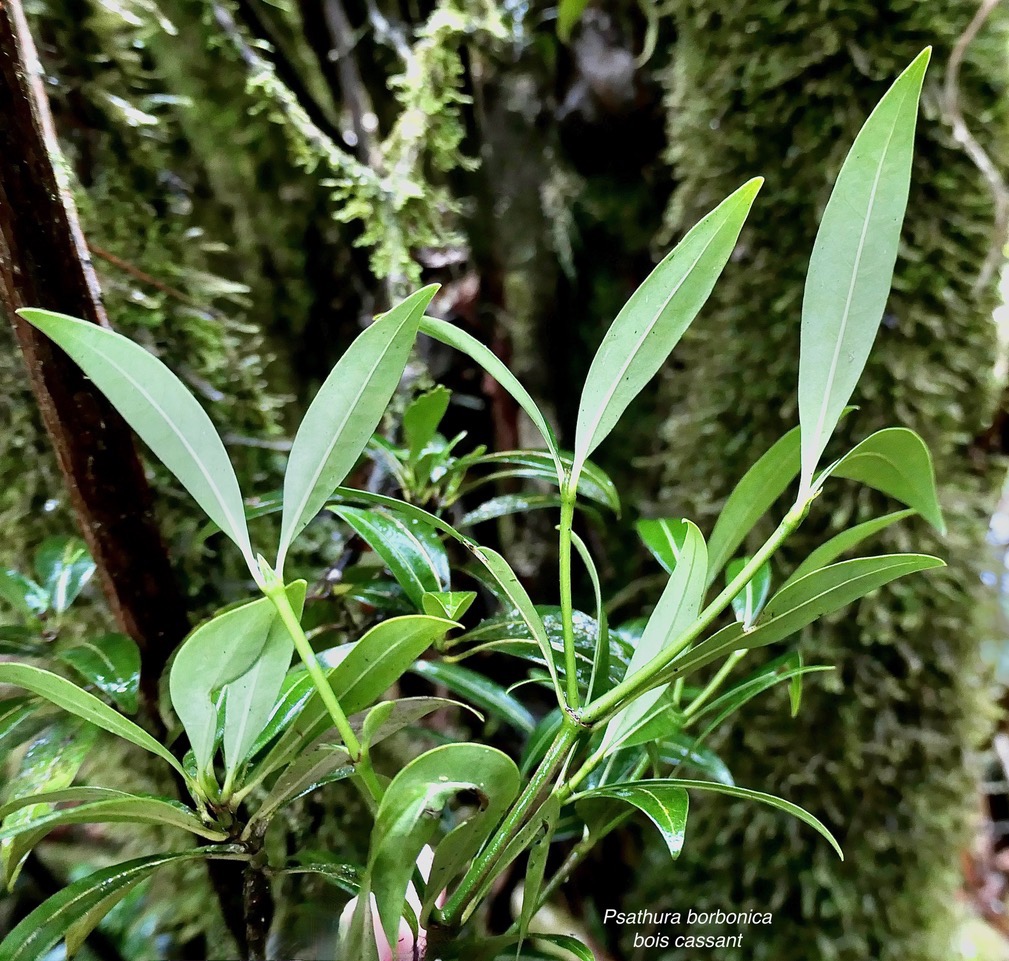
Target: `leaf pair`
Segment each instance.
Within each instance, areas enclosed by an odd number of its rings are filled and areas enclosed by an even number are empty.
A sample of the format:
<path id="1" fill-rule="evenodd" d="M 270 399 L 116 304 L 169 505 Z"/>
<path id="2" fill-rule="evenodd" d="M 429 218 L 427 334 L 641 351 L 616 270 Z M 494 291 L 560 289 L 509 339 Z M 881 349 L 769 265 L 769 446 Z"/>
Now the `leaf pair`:
<path id="1" fill-rule="evenodd" d="M 237 545 L 257 582 L 261 576 L 249 535 L 239 483 L 219 433 L 192 394 L 158 358 L 118 333 L 65 315 L 27 307 L 18 313 L 59 345 L 74 360 L 200 506 L 206 515 Z M 302 421 L 293 444 L 284 483 L 284 509 L 277 567 L 279 573 L 291 544 L 357 462 L 399 383 L 424 310 L 438 288 L 429 287 L 417 292 L 378 319 L 354 341 L 327 378 Z"/>

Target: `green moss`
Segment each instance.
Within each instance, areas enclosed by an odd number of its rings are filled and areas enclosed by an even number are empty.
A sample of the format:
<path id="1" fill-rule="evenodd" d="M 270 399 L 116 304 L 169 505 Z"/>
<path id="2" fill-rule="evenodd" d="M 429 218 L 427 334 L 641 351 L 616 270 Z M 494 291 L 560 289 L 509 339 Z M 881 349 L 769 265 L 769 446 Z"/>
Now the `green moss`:
<path id="1" fill-rule="evenodd" d="M 652 907 L 773 910 L 774 927 L 746 935 L 742 949 L 721 952 L 720 960 L 949 961 L 959 876 L 957 852 L 965 846 L 974 793 L 965 757 L 990 727 L 992 710 L 976 621 L 987 516 L 997 487 L 993 464 L 971 457 L 968 448 L 993 412 L 995 282 L 973 294 L 977 272 L 992 242 L 993 202 L 982 176 L 955 144 L 941 118 L 942 73 L 952 46 L 977 9 L 975 3 L 872 2 L 735 4 L 682 0 L 671 5 L 679 34 L 667 81 L 671 161 L 678 185 L 667 219 L 677 235 L 752 174 L 768 177 L 733 262 L 676 355 L 683 365 L 660 389 L 673 411 L 664 428 L 664 501 L 709 528 L 732 482 L 796 420 L 795 379 L 802 284 L 816 225 L 844 152 L 890 79 L 928 42 L 936 46 L 924 97 L 904 243 L 884 324 L 853 402 L 862 405 L 842 426 L 844 444 L 889 424 L 903 424 L 923 433 L 933 452 L 950 534 L 940 541 L 921 522 L 889 530 L 874 542 L 871 550 L 931 550 L 949 560 L 948 570 L 902 581 L 805 634 L 800 646 L 808 660 L 838 665 L 835 673 L 809 683 L 801 718 L 791 722 L 783 696 L 749 709 L 727 734 L 721 749 L 739 784 L 781 794 L 824 818 L 846 848 L 844 864 L 805 827 L 750 804 L 694 801 L 686 851 L 675 866 L 644 869 L 634 902 Z M 995 14 L 964 66 L 961 98 L 969 123 L 1001 162 L 1006 157 L 1006 14 Z M 881 511 L 882 500 L 846 482 L 832 484 L 787 555 L 794 560 L 835 528 Z"/>

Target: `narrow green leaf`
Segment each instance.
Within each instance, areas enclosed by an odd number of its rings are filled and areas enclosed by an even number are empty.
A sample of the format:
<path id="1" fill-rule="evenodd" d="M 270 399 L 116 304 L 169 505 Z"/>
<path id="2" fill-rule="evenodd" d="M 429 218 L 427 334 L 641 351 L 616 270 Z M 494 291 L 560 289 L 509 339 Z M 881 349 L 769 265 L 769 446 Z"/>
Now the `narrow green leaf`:
<path id="1" fill-rule="evenodd" d="M 28 690 L 67 711 L 162 758 L 180 773 L 184 774 L 182 767 L 168 750 L 144 730 L 119 714 L 100 700 L 71 682 L 55 674 L 29 665 L 2 663 L 0 667 L 0 684 L 8 684 Z"/>
<path id="2" fill-rule="evenodd" d="M 117 905 L 125 899 L 145 878 L 139 877 L 115 889 L 101 900 L 95 903 L 76 920 L 68 926 L 64 937 L 66 957 L 69 961 L 77 954 L 89 936 Z"/>
<path id="3" fill-rule="evenodd" d="M 390 783 L 379 806 L 371 838 L 368 872 L 369 888 L 375 896 L 382 927 L 391 945 L 396 943 L 407 890 L 417 859 L 437 827 L 437 816 L 452 798 L 465 792 L 476 792 L 481 812 L 450 832 L 458 839 L 453 846 L 452 861 L 456 861 L 468 851 L 475 855 L 476 847 L 517 793 L 520 778 L 513 761 L 497 749 L 477 744 L 448 744 L 434 749 L 413 760 Z M 437 888 L 436 876 L 441 874 L 437 849 L 429 886 Z"/>
<path id="4" fill-rule="evenodd" d="M 557 8 L 557 33 L 560 40 L 565 43 L 569 42 L 574 27 L 580 19 L 588 5 L 588 0 L 559 0 Z"/>
<path id="5" fill-rule="evenodd" d="M 44 641 L 38 629 L 34 630 L 19 624 L 0 625 L 0 655 L 6 655 L 20 658 L 43 657 L 49 652 L 49 643 Z M 4 572 L 0 572 L 1 579 Z"/>
<path id="6" fill-rule="evenodd" d="M 823 472 L 817 479 L 816 486 L 820 487 L 830 475 L 857 481 L 884 493 L 918 512 L 941 534 L 945 534 L 945 526 L 939 506 L 933 465 L 927 446 L 918 434 L 906 428 L 887 428 L 870 435 Z"/>
<path id="7" fill-rule="evenodd" d="M 655 375 L 704 304 L 735 247 L 736 240 L 762 181 L 757 177 L 742 186 L 692 228 L 673 251 L 651 273 L 623 307 L 609 329 L 592 362 L 582 391 L 576 427 L 573 475 L 577 479 L 584 461 L 609 433 L 632 400 Z"/>
<path id="8" fill-rule="evenodd" d="M 434 284 L 415 293 L 383 315 L 357 337 L 326 379 L 301 422 L 292 447 L 284 480 L 283 518 L 276 570 L 281 572 L 290 545 L 354 467 L 379 423 L 401 379 L 424 311 L 438 289 Z"/>
<path id="9" fill-rule="evenodd" d="M 273 619 L 260 652 L 249 670 L 226 684 L 225 716 L 222 743 L 227 769 L 229 773 L 247 758 L 253 745 L 269 719 L 281 690 L 293 653 L 293 639 L 278 615 Z M 307 584 L 303 579 L 286 586 L 287 596 L 296 615 L 300 618 L 303 611 L 307 588 Z"/>
<path id="10" fill-rule="evenodd" d="M 541 618 L 524 587 L 503 556 L 489 548 L 480 546 L 473 549 L 473 553 L 488 569 L 520 616 L 539 647 L 550 675 L 559 703 L 565 703 L 557 672 L 555 652 L 551 645 Z"/>
<path id="11" fill-rule="evenodd" d="M 419 660 L 413 664 L 411 671 L 437 685 L 441 685 L 491 715 L 498 718 L 524 734 L 531 734 L 536 722 L 526 707 L 501 686 L 483 675 L 461 665 L 442 661 Z"/>
<path id="12" fill-rule="evenodd" d="M 524 514 L 533 510 L 559 508 L 563 502 L 559 494 L 506 494 L 491 498 L 465 514 L 458 522 L 459 528 L 466 528 L 514 514 Z"/>
<path id="13" fill-rule="evenodd" d="M 815 549 L 799 564 L 782 586 L 786 586 L 803 576 L 827 565 L 872 536 L 889 526 L 916 513 L 913 509 L 907 509 L 872 519 L 845 530 L 831 538 Z"/>
<path id="14" fill-rule="evenodd" d="M 39 548 L 35 557 L 35 569 L 50 600 L 50 606 L 56 613 L 62 613 L 72 604 L 93 576 L 96 566 L 83 541 L 78 538 L 57 535 L 46 539 Z"/>
<path id="15" fill-rule="evenodd" d="M 685 836 L 689 799 L 685 789 L 672 781 L 652 780 L 634 782 L 598 788 L 580 795 L 576 807 L 580 810 L 595 799 L 612 799 L 626 802 L 646 814 L 659 830 L 672 858 L 677 858 L 681 852 Z"/>
<path id="16" fill-rule="evenodd" d="M 655 658 L 697 618 L 703 600 L 707 575 L 707 554 L 703 536 L 691 521 L 683 520 L 675 524 L 668 524 L 670 549 L 674 552 L 675 561 L 672 573 L 636 647 L 624 676 L 629 677 Z M 611 748 L 619 744 L 622 736 L 637 728 L 639 722 L 662 696 L 663 688 L 657 688 L 640 696 L 630 705 L 619 712 L 608 722 L 601 745 Z"/>
<path id="17" fill-rule="evenodd" d="M 446 591 L 449 585 L 449 570 L 446 552 L 434 529 L 417 519 L 401 517 L 390 511 L 341 506 L 330 508 L 331 512 L 343 520 L 379 555 L 408 596 L 416 609 L 422 609 L 424 593 Z"/>
<path id="18" fill-rule="evenodd" d="M 464 491 L 471 492 L 486 484 L 516 478 L 532 479 L 559 487 L 555 461 L 546 452 L 526 450 L 514 450 L 484 454 L 474 459 L 473 466 L 489 465 L 502 468 L 488 475 L 480 477 L 468 484 Z M 585 461 L 578 478 L 577 492 L 579 497 L 603 505 L 619 516 L 621 509 L 619 495 L 612 479 L 600 468 L 591 461 Z M 559 451 L 559 460 L 565 470 L 570 472 L 573 462 L 573 455 L 565 451 Z"/>
<path id="19" fill-rule="evenodd" d="M 594 647 L 592 670 L 587 688 L 587 701 L 591 701 L 605 690 L 609 689 L 609 678 L 611 666 L 611 656 L 608 620 L 602 595 L 601 581 L 589 548 L 579 535 L 572 530 L 571 538 L 592 583 L 596 607 L 597 634 Z"/>
<path id="20" fill-rule="evenodd" d="M 421 320 L 420 329 L 424 334 L 467 355 L 496 380 L 519 405 L 530 419 L 541 435 L 553 460 L 559 482 L 563 482 L 563 468 L 560 458 L 560 453 L 554 433 L 532 398 L 503 362 L 487 347 L 463 330 L 445 322 L 426 316 Z"/>
<path id="21" fill-rule="evenodd" d="M 203 509 L 209 518 L 238 546 L 253 572 L 256 567 L 244 515 L 244 506 L 236 475 L 217 431 L 208 416 L 190 392 L 158 358 L 120 334 L 88 322 L 46 310 L 22 309 L 18 313 L 59 345 L 72 358 Z"/>
<path id="22" fill-rule="evenodd" d="M 843 164 L 821 220 L 810 261 L 802 305 L 799 383 L 799 410 L 802 433 L 802 491 L 810 491 L 817 464 L 861 374 L 880 324 L 890 290 L 908 195 L 919 96 L 932 48 L 926 48 L 900 75 L 865 122 Z"/>
<path id="23" fill-rule="evenodd" d="M 97 905 L 122 888 L 134 885 L 161 867 L 170 863 L 207 858 L 232 853 L 230 848 L 209 846 L 193 850 L 142 857 L 105 868 L 69 885 L 47 900 L 19 923 L 0 944 L 0 961 L 43 961 L 52 947 L 64 937 L 71 925 L 84 917 Z"/>
<path id="24" fill-rule="evenodd" d="M 59 660 L 70 667 L 112 700 L 118 709 L 128 714 L 135 714 L 138 709 L 138 695 L 141 666 L 141 655 L 136 643 L 128 636 L 117 633 L 109 633 L 82 641 L 57 655 Z"/>
<path id="25" fill-rule="evenodd" d="M 128 796 L 129 797 L 94 801 L 36 815 L 11 824 L 5 824 L 0 830 L 0 841 L 31 832 L 46 833 L 62 825 L 84 823 L 129 823 L 157 825 L 179 828 L 212 840 L 221 841 L 228 837 L 227 832 L 212 828 L 202 822 L 196 814 L 177 802 L 163 799 Z"/>
<path id="26" fill-rule="evenodd" d="M 783 494 L 800 470 L 800 428 L 793 428 L 772 445 L 743 476 L 726 501 L 712 531 L 708 544 L 709 558 L 709 586 L 757 522 Z"/>
<path id="27" fill-rule="evenodd" d="M 437 592 L 426 592 L 422 598 L 423 613 L 456 621 L 464 615 L 476 598 L 476 592 L 470 591 L 457 592 L 449 591 L 439 591 Z"/>
<path id="28" fill-rule="evenodd" d="M 685 789 L 707 791 L 759 802 L 787 813 L 812 827 L 828 841 L 843 861 L 843 853 L 838 843 L 828 829 L 814 816 L 802 808 L 788 801 L 772 795 L 737 786 L 714 782 L 677 779 L 669 779 L 665 783 Z M 646 781 L 645 784 L 657 784 L 661 781 Z"/>
<path id="29" fill-rule="evenodd" d="M 411 460 L 416 462 L 427 445 L 432 441 L 439 425 L 447 410 L 452 392 L 443 386 L 439 385 L 413 399 L 407 406 L 403 415 L 403 433 L 408 447 Z"/>
<path id="30" fill-rule="evenodd" d="M 675 675 L 683 675 L 738 649 L 753 649 L 777 642 L 793 634 L 827 614 L 837 610 L 902 576 L 944 566 L 944 562 L 937 558 L 918 554 L 894 554 L 843 561 L 814 571 L 783 588 L 769 602 L 759 623 L 750 632 L 744 632 L 740 624 L 732 624 L 705 640 L 672 663 L 671 672 Z"/>
<path id="31" fill-rule="evenodd" d="M 39 716 L 40 702 L 34 698 L 21 696 L 0 700 L 0 766 L 2 766 L 6 753 L 15 746 L 24 742 L 37 733 L 39 729 L 47 723 L 45 718 Z"/>
<path id="32" fill-rule="evenodd" d="M 184 641 L 172 663 L 169 688 L 172 705 L 187 732 L 200 772 L 208 770 L 213 756 L 218 726 L 220 694 L 225 685 L 246 673 L 254 664 L 266 645 L 274 621 L 278 619 L 272 600 L 263 597 L 223 612 L 200 624 Z"/>
<path id="33" fill-rule="evenodd" d="M 737 621 L 742 624 L 744 631 L 749 631 L 766 603 L 771 590 L 771 571 L 769 563 L 764 562 L 757 570 L 752 578 L 732 601 L 732 608 Z M 731 583 L 742 571 L 749 562 L 751 558 L 741 557 L 730 562 L 726 568 L 726 584 Z"/>
<path id="34" fill-rule="evenodd" d="M 545 821 L 531 844 L 523 884 L 522 904 L 519 919 L 519 928 L 520 940 L 528 936 L 530 924 L 536 911 L 544 878 L 546 866 L 554 833 L 554 824 Z"/>

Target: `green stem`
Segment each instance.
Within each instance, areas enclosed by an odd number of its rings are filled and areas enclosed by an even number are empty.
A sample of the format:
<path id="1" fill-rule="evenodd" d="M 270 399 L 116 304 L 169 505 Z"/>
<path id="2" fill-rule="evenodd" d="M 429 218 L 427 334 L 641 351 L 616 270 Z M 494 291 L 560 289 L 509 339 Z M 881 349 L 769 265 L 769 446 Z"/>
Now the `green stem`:
<path id="1" fill-rule="evenodd" d="M 650 688 L 657 675 L 698 638 L 744 588 L 762 566 L 801 523 L 808 508 L 808 502 L 797 502 L 769 538 L 735 577 L 702 612 L 692 625 L 658 656 L 586 707 L 581 716 L 583 724 L 594 724 L 608 718 L 625 705 Z"/>
<path id="2" fill-rule="evenodd" d="M 272 585 L 265 586 L 264 591 L 273 603 L 290 635 L 297 651 L 334 723 L 342 738 L 349 754 L 356 765 L 362 756 L 360 744 L 346 717 L 291 605 L 282 583 L 279 588 Z"/>
<path id="3" fill-rule="evenodd" d="M 567 718 L 537 769 L 487 845 L 473 862 L 463 879 L 444 906 L 434 914 L 439 924 L 449 928 L 458 926 L 471 898 L 493 871 L 508 844 L 533 811 L 543 791 L 564 763 L 581 730 L 572 720 Z"/>
<path id="4" fill-rule="evenodd" d="M 739 650 L 730 655 L 704 688 L 691 702 L 683 712 L 684 720 L 691 718 L 717 691 L 727 677 L 747 652 L 746 650 Z"/>
<path id="5" fill-rule="evenodd" d="M 575 496 L 574 491 L 565 486 L 562 490 L 562 499 L 559 541 L 560 604 L 563 635 L 568 707 L 575 712 L 579 706 L 579 695 L 576 665 L 576 654 L 574 641 L 571 566 L 572 532 Z"/>

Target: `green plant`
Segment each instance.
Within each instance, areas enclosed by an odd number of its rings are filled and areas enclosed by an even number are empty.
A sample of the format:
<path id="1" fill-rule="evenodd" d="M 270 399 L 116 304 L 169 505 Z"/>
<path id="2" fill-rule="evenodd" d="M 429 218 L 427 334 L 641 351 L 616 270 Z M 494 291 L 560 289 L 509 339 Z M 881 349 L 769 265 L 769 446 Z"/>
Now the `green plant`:
<path id="1" fill-rule="evenodd" d="M 907 196 L 918 98 L 930 53 L 926 49 L 900 76 L 864 125 L 839 176 L 813 248 L 803 306 L 799 386 L 800 421 L 739 482 L 707 540 L 688 519 L 642 520 L 638 533 L 670 576 L 650 617 L 610 628 L 593 555 L 572 524 L 580 496 L 613 507 L 613 487 L 588 460 L 697 316 L 730 256 L 762 181 L 748 181 L 698 223 L 635 292 L 606 334 L 584 383 L 572 453 L 564 452 L 529 394 L 489 350 L 451 325 L 424 315 L 435 291 L 428 286 L 392 308 L 356 339 L 322 386 L 296 433 L 281 494 L 248 512 L 223 444 L 203 410 L 173 374 L 145 350 L 113 332 L 47 310 L 23 310 L 22 316 L 56 341 L 87 373 L 241 554 L 261 597 L 221 612 L 197 628 L 180 648 L 169 671 L 169 698 L 191 745 L 183 760 L 101 699 L 51 671 L 23 663 L 0 664 L 0 683 L 17 686 L 162 758 L 186 784 L 192 804 L 67 784 L 7 801 L 0 818 L 28 807 L 38 814 L 0 827 L 26 850 L 57 824 L 105 820 L 171 824 L 213 843 L 192 850 L 158 854 L 108 868 L 75 883 L 36 910 L 0 945 L 0 961 L 38 958 L 64 934 L 71 951 L 121 896 L 158 867 L 177 859 L 232 858 L 263 877 L 282 870 L 316 871 L 357 895 L 342 930 L 342 958 L 387 959 L 401 932 L 430 958 L 497 958 L 525 942 L 533 915 L 591 847 L 637 810 L 653 821 L 674 858 L 683 846 L 690 790 L 715 791 L 766 803 L 797 816 L 841 850 L 820 820 L 785 800 L 735 785 L 703 741 L 717 724 L 767 688 L 787 680 L 798 711 L 802 676 L 819 669 L 789 653 L 741 680 L 732 673 L 748 651 L 780 642 L 819 619 L 901 576 L 941 566 L 940 559 L 917 553 L 837 559 L 884 526 L 915 512 L 942 530 L 930 456 L 920 437 L 903 427 L 882 430 L 819 467 L 865 363 L 888 296 Z M 371 438 L 401 377 L 418 331 L 467 353 L 510 393 L 540 432 L 546 451 L 456 456 L 436 431 L 449 397 L 437 388 L 406 409 L 404 449 Z M 288 550 L 307 524 L 324 509 L 333 512 L 379 553 L 414 611 L 381 621 L 339 651 L 315 652 L 303 624 L 306 582 L 284 577 Z M 537 608 L 502 554 L 478 543 L 435 512 L 458 499 L 469 470 L 497 459 L 557 487 L 533 506 L 560 507 L 558 606 Z M 339 779 L 354 783 L 375 811 L 367 863 L 361 868 L 305 857 L 294 867 L 268 864 L 262 841 L 275 815 L 297 797 Z M 484 743 L 451 742 L 421 754 L 389 779 L 372 757 L 375 744 L 451 702 L 435 697 L 380 699 L 410 669 L 436 677 L 530 735 L 520 762 Z M 772 559 L 834 477 L 858 480 L 909 508 L 838 535 L 809 556 L 773 591 Z M 515 696 L 455 662 L 489 649 L 528 661 L 529 679 L 551 690 L 558 707 L 536 724 Z M 528 851 L 523 908 L 509 932 L 480 936 L 464 930 L 499 876 Z M 504 611 L 453 637 L 476 594 L 453 589 L 443 541 L 456 543 L 469 561 L 468 573 L 498 598 Z M 369 444 L 398 480 L 404 499 L 341 487 Z M 736 556 L 749 531 L 798 478 L 796 499 L 771 536 L 752 555 Z M 280 539 L 273 562 L 254 550 L 247 515 L 280 510 Z M 571 573 L 576 553 L 594 588 L 595 616 L 574 610 Z M 553 839 L 581 837 L 559 870 L 546 879 L 547 854 Z M 546 939 L 584 959 L 592 955 L 572 937 Z M 445 656 L 424 668 L 417 661 L 432 645 Z M 708 779 L 669 776 L 679 767 L 694 767 Z M 302 665 L 288 671 L 295 650 Z"/>

